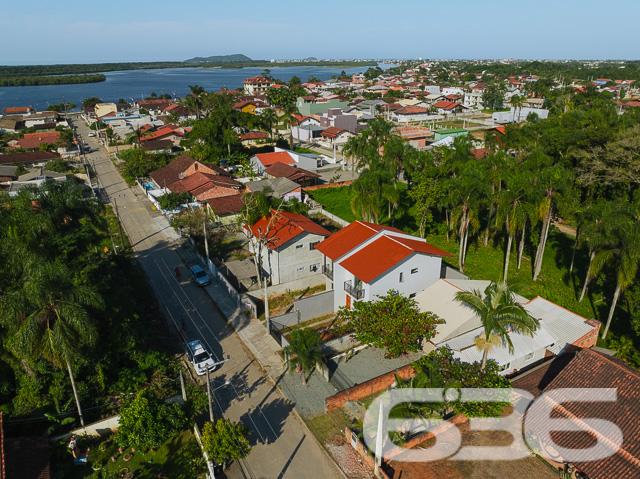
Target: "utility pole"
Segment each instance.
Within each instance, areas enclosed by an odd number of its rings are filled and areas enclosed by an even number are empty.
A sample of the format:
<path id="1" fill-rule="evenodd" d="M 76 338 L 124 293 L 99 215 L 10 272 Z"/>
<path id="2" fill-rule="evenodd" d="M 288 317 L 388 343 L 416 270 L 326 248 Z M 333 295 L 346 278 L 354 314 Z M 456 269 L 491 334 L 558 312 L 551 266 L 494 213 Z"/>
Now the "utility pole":
<path id="1" fill-rule="evenodd" d="M 207 234 L 206 223 L 206 217 L 203 222 L 204 239 L 205 251 L 207 260 L 209 260 L 209 251 Z"/>
<path id="2" fill-rule="evenodd" d="M 187 398 L 185 386 L 184 374 L 182 370 L 180 370 L 179 377 L 180 379 L 181 389 L 183 401 L 187 402 Z"/>
<path id="3" fill-rule="evenodd" d="M 265 280 L 264 285 L 264 297 L 266 326 L 268 335 L 270 332 L 270 323 L 269 308 L 269 304 L 267 290 L 267 284 Z"/>
<path id="4" fill-rule="evenodd" d="M 207 389 L 209 408 L 209 417 L 212 424 L 213 426 L 214 422 L 214 417 L 212 401 L 211 383 L 210 380 L 209 367 L 207 364 L 207 370 L 206 374 L 207 378 Z"/>

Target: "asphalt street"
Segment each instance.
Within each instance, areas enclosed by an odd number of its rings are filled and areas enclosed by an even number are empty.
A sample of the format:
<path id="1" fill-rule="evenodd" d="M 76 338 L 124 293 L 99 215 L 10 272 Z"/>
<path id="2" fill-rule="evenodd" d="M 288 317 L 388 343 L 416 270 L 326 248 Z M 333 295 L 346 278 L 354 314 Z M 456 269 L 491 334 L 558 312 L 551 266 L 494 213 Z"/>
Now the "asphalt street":
<path id="1" fill-rule="evenodd" d="M 178 332 L 183 329 L 186 340 L 200 339 L 218 361 L 229 359 L 212 374 L 212 387 L 215 392 L 216 413 L 250 428 L 251 455 L 227 471 L 228 477 L 273 479 L 340 478 L 345 477 L 294 412 L 291 405 L 272 382 L 266 378 L 260 366 L 236 334 L 226 323 L 214 301 L 206 292 L 191 281 L 188 271 L 179 254 L 179 245 L 174 233 L 160 214 L 150 208 L 150 203 L 137 188 L 129 188 L 117 171 L 114 164 L 99 147 L 97 140 L 86 135 L 89 131 L 82 120 L 74 122 L 80 135 L 87 140 L 93 151 L 87 156 L 99 179 L 100 185 L 107 194 L 111 204 L 116 206 L 126 233 L 166 315 L 166 319 Z M 179 280 L 173 272 L 177 266 L 182 273 Z"/>

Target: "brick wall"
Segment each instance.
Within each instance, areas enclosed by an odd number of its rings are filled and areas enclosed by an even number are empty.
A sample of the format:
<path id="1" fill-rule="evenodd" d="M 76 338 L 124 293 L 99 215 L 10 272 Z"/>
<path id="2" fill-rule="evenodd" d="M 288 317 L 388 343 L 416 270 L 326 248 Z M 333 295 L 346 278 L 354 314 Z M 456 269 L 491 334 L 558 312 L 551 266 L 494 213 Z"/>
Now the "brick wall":
<path id="1" fill-rule="evenodd" d="M 218 172 L 210 168 L 206 164 L 199 162 L 194 162 L 191 166 L 184 171 L 183 174 L 185 178 L 192 175 L 197 172 L 209 174 L 218 175 Z"/>
<path id="2" fill-rule="evenodd" d="M 216 186 L 205 192 L 197 195 L 196 199 L 199 201 L 203 201 L 208 199 L 228 196 L 232 196 L 238 194 L 238 190 L 232 188 L 228 188 Z"/>
<path id="3" fill-rule="evenodd" d="M 402 379 L 407 379 L 415 376 L 415 372 L 411 364 L 403 367 L 347 389 L 325 399 L 325 409 L 327 412 L 343 406 L 346 402 L 361 399 L 388 388 L 394 383 L 396 374 Z"/>
<path id="4" fill-rule="evenodd" d="M 350 185 L 353 181 L 354 180 L 347 180 L 347 181 L 325 184 L 307 187 L 303 187 L 305 191 L 311 191 L 319 189 L 327 188 L 331 188 Z"/>
<path id="5" fill-rule="evenodd" d="M 595 319 L 591 319 L 586 322 L 594 327 L 594 329 L 576 341 L 574 341 L 573 345 L 583 348 L 590 348 L 596 345 L 600 330 L 601 326 L 601 323 Z"/>

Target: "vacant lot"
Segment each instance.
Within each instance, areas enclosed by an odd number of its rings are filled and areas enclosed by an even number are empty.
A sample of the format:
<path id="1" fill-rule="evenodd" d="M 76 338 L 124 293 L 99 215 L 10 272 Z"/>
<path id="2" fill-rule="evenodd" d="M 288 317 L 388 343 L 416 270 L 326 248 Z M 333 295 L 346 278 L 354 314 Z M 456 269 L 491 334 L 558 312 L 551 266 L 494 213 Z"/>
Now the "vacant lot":
<path id="1" fill-rule="evenodd" d="M 391 462 L 386 465 L 385 470 L 391 479 L 468 479 L 472 478 L 493 479 L 516 478 L 539 479 L 558 479 L 559 475 L 552 470 L 536 457 L 532 456 L 524 459 L 509 461 L 442 461 L 421 463 Z M 505 446 L 510 444 L 512 439 L 510 434 L 502 432 L 469 431 L 468 423 L 461 426 L 463 446 Z M 429 448 L 432 443 L 428 441 L 417 447 Z"/>

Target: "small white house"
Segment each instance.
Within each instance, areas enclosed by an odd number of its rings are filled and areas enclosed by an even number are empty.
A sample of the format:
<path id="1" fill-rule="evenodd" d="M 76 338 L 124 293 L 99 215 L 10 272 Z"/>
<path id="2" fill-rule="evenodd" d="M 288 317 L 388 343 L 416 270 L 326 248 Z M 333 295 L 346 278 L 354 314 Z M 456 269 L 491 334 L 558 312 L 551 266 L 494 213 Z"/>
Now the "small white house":
<path id="1" fill-rule="evenodd" d="M 594 320 L 588 320 L 557 305 L 541 297 L 537 297 L 531 300 L 515 294 L 515 300 L 522 305 L 529 314 L 538 321 L 539 327 L 532 337 L 514 332 L 508 333 L 514 348 L 511 353 L 506 344 L 494 347 L 488 354 L 488 359 L 496 361 L 505 375 L 534 366 L 546 357 L 563 353 L 573 345 L 581 347 L 589 347 L 595 345 L 600 327 L 600 323 Z M 463 291 L 484 291 L 491 282 L 487 280 L 440 279 L 416 296 L 416 300 L 421 311 L 430 311 L 445 321 L 436 326 L 436 333 L 431 342 L 436 347 L 447 347 L 451 349 L 454 356 L 464 362 L 480 362 L 484 353 L 476 347 L 474 339 L 485 333 L 480 317 L 465 304 L 455 300 L 456 293 Z"/>
<path id="2" fill-rule="evenodd" d="M 315 246 L 324 256 L 322 263 L 324 273 L 327 279 L 327 289 L 334 289 L 334 312 L 343 306 L 351 307 L 354 302 L 375 300 L 377 295 L 384 296 L 390 289 L 409 297 L 414 297 L 441 277 L 442 265 L 442 257 L 453 256 L 427 243 L 421 238 L 409 235 L 398 229 L 360 221 L 356 221 Z"/>

